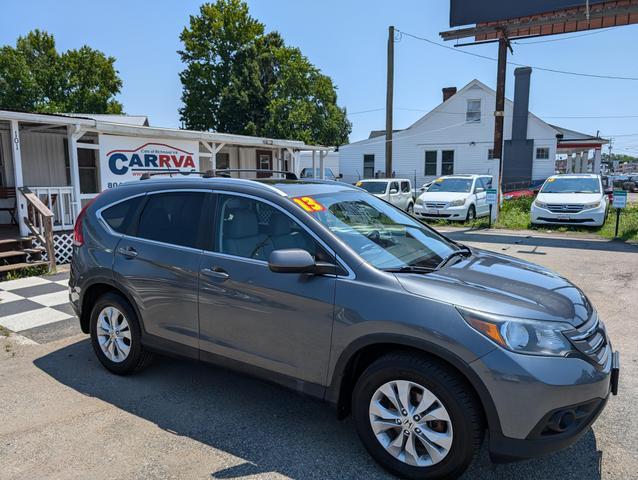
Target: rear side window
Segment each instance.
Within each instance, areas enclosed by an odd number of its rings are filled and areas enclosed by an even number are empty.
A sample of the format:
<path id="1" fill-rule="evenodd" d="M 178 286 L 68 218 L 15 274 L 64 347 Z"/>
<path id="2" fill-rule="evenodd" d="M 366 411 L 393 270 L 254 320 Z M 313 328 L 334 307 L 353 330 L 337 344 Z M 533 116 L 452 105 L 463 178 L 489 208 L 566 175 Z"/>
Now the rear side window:
<path id="1" fill-rule="evenodd" d="M 404 193 L 409 193 L 411 189 L 410 190 L 410 186 L 409 182 L 405 181 L 401 182 L 401 191 Z"/>
<path id="2" fill-rule="evenodd" d="M 124 234 L 130 232 L 130 228 L 139 207 L 144 199 L 144 195 L 141 195 L 118 203 L 102 211 L 101 216 L 111 229 L 118 233 Z"/>
<path id="3" fill-rule="evenodd" d="M 148 200 L 141 215 L 137 231 L 137 237 L 170 244 L 195 248 L 199 248 L 200 238 L 200 224 L 202 211 L 206 198 L 206 192 L 170 192 L 148 195 Z"/>

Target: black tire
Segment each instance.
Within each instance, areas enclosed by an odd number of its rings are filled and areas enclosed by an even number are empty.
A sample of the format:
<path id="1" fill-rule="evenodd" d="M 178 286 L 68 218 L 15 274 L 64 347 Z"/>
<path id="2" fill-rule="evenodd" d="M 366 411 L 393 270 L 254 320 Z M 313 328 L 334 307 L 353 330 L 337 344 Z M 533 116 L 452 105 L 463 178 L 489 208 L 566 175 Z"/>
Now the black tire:
<path id="1" fill-rule="evenodd" d="M 414 354 L 398 353 L 385 356 L 376 361 L 365 370 L 359 378 L 355 387 L 352 400 L 354 420 L 359 437 L 370 454 L 383 468 L 401 477 L 411 479 L 455 479 L 462 475 L 478 453 L 484 436 L 484 429 L 480 406 L 466 382 L 454 371 L 438 361 Z M 393 380 L 408 380 L 424 386 L 440 399 L 449 414 L 452 425 L 453 435 L 452 446 L 446 456 L 440 462 L 428 467 L 411 466 L 397 459 L 385 450 L 376 437 L 370 424 L 369 407 L 372 396 L 379 387 Z"/>
<path id="2" fill-rule="evenodd" d="M 406 210 L 408 212 L 406 213 L 412 214 L 414 211 L 414 207 L 412 203 L 409 203 Z"/>
<path id="3" fill-rule="evenodd" d="M 466 218 L 466 221 L 474 221 L 476 218 L 476 210 L 474 205 L 470 205 Z"/>
<path id="4" fill-rule="evenodd" d="M 114 292 L 110 292 L 100 296 L 92 308 L 90 319 L 90 330 L 91 342 L 96 355 L 103 366 L 113 373 L 120 375 L 124 375 L 139 371 L 148 365 L 152 358 L 152 354 L 143 348 L 141 342 L 141 332 L 138 318 L 134 310 L 128 301 L 120 295 Z M 110 360 L 103 352 L 98 342 L 97 329 L 98 315 L 105 308 L 110 306 L 114 307 L 124 314 L 130 327 L 131 339 L 130 350 L 125 360 L 119 363 Z"/>

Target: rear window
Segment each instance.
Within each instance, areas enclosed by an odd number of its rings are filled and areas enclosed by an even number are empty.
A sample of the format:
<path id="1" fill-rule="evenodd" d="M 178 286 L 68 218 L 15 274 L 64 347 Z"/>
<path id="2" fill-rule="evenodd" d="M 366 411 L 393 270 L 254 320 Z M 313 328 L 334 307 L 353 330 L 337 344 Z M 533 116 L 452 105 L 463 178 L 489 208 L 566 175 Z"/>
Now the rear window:
<path id="1" fill-rule="evenodd" d="M 140 205 L 144 198 L 144 194 L 136 197 L 118 203 L 102 211 L 101 216 L 111 229 L 118 233 L 126 234 Z"/>
<path id="2" fill-rule="evenodd" d="M 137 232 L 138 237 L 170 244 L 195 248 L 199 248 L 200 226 L 201 213 L 207 194 L 203 192 L 171 192 L 150 195 L 141 215 Z"/>

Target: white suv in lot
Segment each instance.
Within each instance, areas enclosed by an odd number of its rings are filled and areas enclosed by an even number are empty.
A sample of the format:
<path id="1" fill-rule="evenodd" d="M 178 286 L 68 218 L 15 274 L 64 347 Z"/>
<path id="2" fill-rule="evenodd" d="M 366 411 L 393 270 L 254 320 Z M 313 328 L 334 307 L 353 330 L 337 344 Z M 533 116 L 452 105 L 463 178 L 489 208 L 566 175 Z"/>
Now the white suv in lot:
<path id="1" fill-rule="evenodd" d="M 609 203 L 602 186 L 600 175 L 590 174 L 565 174 L 551 176 L 545 181 L 531 207 L 531 223 L 536 224 L 571 224 L 589 226 L 602 226 L 607 214 Z"/>
<path id="2" fill-rule="evenodd" d="M 394 178 L 390 179 L 368 179 L 357 182 L 356 186 L 361 188 L 378 197 L 410 213 L 414 212 L 414 202 L 411 183 L 409 179 Z"/>
<path id="3" fill-rule="evenodd" d="M 417 198 L 414 212 L 418 217 L 463 221 L 489 215 L 489 205 L 486 198 L 486 190 L 492 187 L 492 177 L 488 175 L 451 175 L 438 178 Z"/>

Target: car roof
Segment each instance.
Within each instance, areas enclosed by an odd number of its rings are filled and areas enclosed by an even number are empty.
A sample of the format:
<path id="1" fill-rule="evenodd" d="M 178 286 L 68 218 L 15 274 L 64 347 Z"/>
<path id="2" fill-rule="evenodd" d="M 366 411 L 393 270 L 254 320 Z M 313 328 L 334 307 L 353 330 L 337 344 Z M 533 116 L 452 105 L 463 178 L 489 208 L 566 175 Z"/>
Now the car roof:
<path id="1" fill-rule="evenodd" d="M 484 177 L 491 177 L 490 175 L 472 174 L 454 174 L 452 175 L 446 175 L 438 177 L 438 179 L 454 178 L 465 179 L 472 179 Z"/>
<path id="2" fill-rule="evenodd" d="M 563 178 L 600 178 L 600 175 L 596 174 L 584 173 L 571 173 L 569 174 L 561 174 L 553 175 L 548 178 L 556 178 L 554 179 Z"/>
<path id="3" fill-rule="evenodd" d="M 399 181 L 410 181 L 410 179 L 404 178 L 378 178 L 376 179 L 363 179 L 359 181 L 362 182 L 380 182 Z"/>

